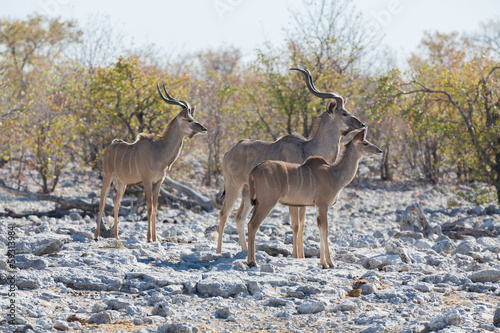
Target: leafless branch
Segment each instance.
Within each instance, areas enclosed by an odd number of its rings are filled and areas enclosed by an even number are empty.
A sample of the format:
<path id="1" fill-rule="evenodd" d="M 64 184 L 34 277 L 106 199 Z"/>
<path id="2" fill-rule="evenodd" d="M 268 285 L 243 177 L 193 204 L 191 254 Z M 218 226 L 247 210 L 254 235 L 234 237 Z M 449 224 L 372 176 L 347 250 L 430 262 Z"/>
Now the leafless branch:
<path id="1" fill-rule="evenodd" d="M 12 114 L 13 113 L 24 110 L 21 108 L 14 108 L 10 110 L 1 115 L 2 118 L 6 117 Z"/>

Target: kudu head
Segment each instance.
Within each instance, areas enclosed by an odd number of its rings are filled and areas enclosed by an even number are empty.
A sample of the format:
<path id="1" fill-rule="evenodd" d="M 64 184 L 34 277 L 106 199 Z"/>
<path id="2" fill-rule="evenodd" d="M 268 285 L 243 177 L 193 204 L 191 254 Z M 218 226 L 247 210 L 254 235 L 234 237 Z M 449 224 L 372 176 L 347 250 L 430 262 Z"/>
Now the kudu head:
<path id="1" fill-rule="evenodd" d="M 343 98 L 339 94 L 331 92 L 321 92 L 315 87 L 311 73 L 307 69 L 298 67 L 300 68 L 290 68 L 290 70 L 295 70 L 304 74 L 306 80 L 306 84 L 310 92 L 314 94 L 315 96 L 326 99 L 330 99 L 327 105 L 326 111 L 325 113 L 326 119 L 330 120 L 333 126 L 338 126 L 342 134 L 344 135 L 354 130 L 365 128 L 365 125 L 357 118 L 349 113 L 345 108 L 345 103 Z"/>
<path id="2" fill-rule="evenodd" d="M 195 107 L 191 108 L 189 104 L 185 101 L 175 99 L 170 96 L 166 89 L 163 83 L 163 94 L 158 84 L 157 83 L 157 88 L 161 98 L 167 103 L 169 104 L 181 106 L 183 109 L 175 118 L 179 125 L 183 133 L 190 138 L 197 134 L 207 134 L 207 129 L 202 125 L 198 122 L 194 120 L 193 116 L 195 111 Z"/>
<path id="3" fill-rule="evenodd" d="M 358 133 L 357 133 L 349 144 L 354 146 L 350 148 L 356 150 L 360 157 L 370 157 L 370 156 L 382 154 L 382 150 L 370 142 L 366 140 L 366 135 L 367 129 L 365 128 Z"/>

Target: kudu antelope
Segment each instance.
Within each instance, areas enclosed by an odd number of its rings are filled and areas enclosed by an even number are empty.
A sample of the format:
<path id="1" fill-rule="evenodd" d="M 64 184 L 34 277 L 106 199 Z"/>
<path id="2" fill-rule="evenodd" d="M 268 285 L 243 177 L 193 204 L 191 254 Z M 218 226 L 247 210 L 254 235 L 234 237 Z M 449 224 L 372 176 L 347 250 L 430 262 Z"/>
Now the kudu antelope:
<path id="1" fill-rule="evenodd" d="M 182 107 L 182 111 L 169 122 L 161 134 L 157 136 L 150 134 L 140 133 L 135 142 L 129 143 L 119 140 L 114 140 L 104 153 L 102 158 L 103 174 L 102 190 L 96 229 L 94 238 L 98 240 L 103 210 L 109 187 L 114 176 L 116 183 L 116 195 L 114 199 L 114 226 L 113 235 L 118 239 L 118 213 L 121 199 L 128 184 L 143 183 L 144 187 L 147 208 L 148 222 L 147 241 L 156 241 L 156 218 L 158 202 L 158 198 L 163 180 L 180 153 L 182 148 L 184 139 L 200 133 L 206 133 L 207 129 L 193 118 L 195 108 L 191 109 L 190 105 L 185 101 L 173 99 L 168 93 L 163 84 L 164 95 L 157 84 L 159 95 L 166 103 Z"/>
<path id="2" fill-rule="evenodd" d="M 294 134 L 284 136 L 273 142 L 268 142 L 256 140 L 242 140 L 224 154 L 222 168 L 224 180 L 224 191 L 223 204 L 220 212 L 219 221 L 217 253 L 222 251 L 223 233 L 228 216 L 241 191 L 242 197 L 241 203 L 235 218 L 242 250 L 247 250 L 244 221 L 251 207 L 247 186 L 248 175 L 253 168 L 262 161 L 271 160 L 277 160 L 295 163 L 303 163 L 305 159 L 311 156 L 321 156 L 333 163 L 338 154 L 340 140 L 342 136 L 353 130 L 364 128 L 364 124 L 345 110 L 343 98 L 336 93 L 319 91 L 315 86 L 311 74 L 307 69 L 299 68 L 290 68 L 304 74 L 307 87 L 311 93 L 320 98 L 331 99 L 327 104 L 326 111 L 318 116 L 312 130 L 311 138 L 307 139 Z M 305 208 L 290 207 L 290 211 L 293 233 L 293 258 L 304 258 L 304 253 L 302 236 L 305 216 Z"/>
<path id="3" fill-rule="evenodd" d="M 331 165 L 322 157 L 317 156 L 309 157 L 302 165 L 278 161 L 265 161 L 254 168 L 249 175 L 249 189 L 251 201 L 254 207 L 251 219 L 248 225 L 248 246 L 247 263 L 249 267 L 256 266 L 255 249 L 255 238 L 257 230 L 272 208 L 279 202 L 284 205 L 300 207 L 309 206 L 317 206 L 317 222 L 320 234 L 320 262 L 323 268 L 333 267 L 328 244 L 328 207 L 336 203 L 342 189 L 352 181 L 358 169 L 358 163 L 361 158 L 383 153 L 380 149 L 365 139 L 366 130 L 362 129 L 347 146 L 344 155 L 338 164 Z"/>

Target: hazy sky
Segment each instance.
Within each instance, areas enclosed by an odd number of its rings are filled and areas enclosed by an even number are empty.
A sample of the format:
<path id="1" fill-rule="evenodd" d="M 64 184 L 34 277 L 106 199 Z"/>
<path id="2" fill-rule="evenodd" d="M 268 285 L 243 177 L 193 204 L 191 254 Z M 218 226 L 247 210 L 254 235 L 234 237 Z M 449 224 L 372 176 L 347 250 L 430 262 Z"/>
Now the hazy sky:
<path id="1" fill-rule="evenodd" d="M 290 26 L 290 7 L 300 11 L 303 1 L 281 0 L 168 0 L 158 1 L 50 0 L 0 0 L 0 17 L 24 18 L 31 14 L 38 13 L 65 19 L 75 19 L 84 24 L 89 16 L 96 14 L 108 15 L 110 19 L 121 31 L 125 37 L 125 42 L 136 47 L 153 43 L 160 49 L 168 53 L 177 54 L 232 45 L 242 50 L 245 55 L 249 55 L 266 40 L 276 44 L 282 42 L 285 36 L 284 29 Z M 480 22 L 495 18 L 500 18 L 500 0 L 479 0 L 475 1 L 455 0 L 353 0 L 354 5 L 360 10 L 370 27 L 385 36 L 383 42 L 388 45 L 401 56 L 415 50 L 425 30 L 446 32 L 455 31 L 472 31 L 477 29 Z"/>

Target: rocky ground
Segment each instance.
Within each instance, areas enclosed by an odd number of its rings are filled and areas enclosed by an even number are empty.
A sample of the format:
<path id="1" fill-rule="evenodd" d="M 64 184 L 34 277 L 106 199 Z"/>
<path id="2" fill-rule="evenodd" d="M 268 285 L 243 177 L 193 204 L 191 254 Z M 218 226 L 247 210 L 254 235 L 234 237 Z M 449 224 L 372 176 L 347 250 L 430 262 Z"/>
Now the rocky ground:
<path id="1" fill-rule="evenodd" d="M 1 222 L 0 239 L 0 297 L 2 312 L 0 331 L 44 332 L 67 331 L 94 332 L 319 332 L 499 332 L 500 312 L 500 238 L 492 237 L 500 228 L 500 210 L 495 206 L 476 206 L 463 200 L 464 187 L 372 182 L 346 188 L 336 206 L 329 211 L 331 249 L 335 268 L 322 270 L 319 261 L 319 236 L 313 208 L 308 208 L 305 235 L 306 259 L 291 259 L 292 235 L 286 207 L 277 206 L 263 224 L 257 236 L 257 260 L 260 267 L 249 269 L 246 265 L 246 252 L 240 252 L 234 220 L 228 220 L 222 254 L 215 254 L 219 211 L 197 213 L 163 207 L 158 214 L 158 231 L 161 241 L 146 244 L 146 214 L 134 214 L 122 219 L 119 228 L 120 240 L 110 239 L 92 240 L 96 219 L 75 212 L 61 219 L 31 216 L 20 219 L 6 218 Z M 486 230 L 484 234 L 453 239 L 446 235 L 400 230 L 401 220 L 406 207 L 418 202 L 431 227 L 458 220 L 462 228 Z M 10 209 L 16 212 L 51 210 L 53 204 L 12 197 L 0 191 L 0 212 Z M 70 182 L 61 186 L 61 191 L 76 197 L 92 197 L 100 192 L 97 187 L 78 187 Z M 11 266 L 6 255 L 9 246 L 15 249 L 15 264 Z M 9 231 L 16 233 L 13 243 L 9 243 Z M 11 312 L 15 313 L 15 325 L 9 324 Z M 15 311 L 9 311 L 9 304 L 15 304 Z M 15 283 L 15 294 L 8 293 Z"/>

